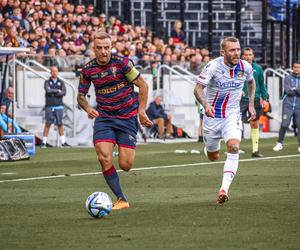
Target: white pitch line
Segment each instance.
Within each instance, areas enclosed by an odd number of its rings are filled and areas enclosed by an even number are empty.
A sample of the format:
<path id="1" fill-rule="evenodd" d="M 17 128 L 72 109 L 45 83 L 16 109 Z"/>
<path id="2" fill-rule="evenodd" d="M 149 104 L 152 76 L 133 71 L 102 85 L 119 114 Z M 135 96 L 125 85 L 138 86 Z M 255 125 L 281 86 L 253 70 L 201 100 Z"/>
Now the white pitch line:
<path id="1" fill-rule="evenodd" d="M 103 173 L 101 172 L 86 172 L 88 173 L 83 173 L 59 175 L 47 176 L 36 177 L 24 178 L 5 180 L 0 180 L 0 183 L 17 182 L 36 180 L 51 179 L 67 177 L 87 176 L 92 175 L 98 175 Z M 132 169 L 131 171 L 153 170 L 156 169 L 165 169 L 172 168 L 189 167 L 203 165 L 224 164 L 225 161 L 218 161 L 216 162 L 205 162 L 197 163 L 185 164 L 171 165 L 159 166 L 147 167 Z M 241 159 L 240 162 L 247 162 L 254 161 L 267 160 L 287 158 L 300 157 L 300 153 L 296 155 L 275 156 L 270 157 L 254 158 L 245 159 Z M 117 172 L 123 172 L 123 170 L 117 170 Z"/>

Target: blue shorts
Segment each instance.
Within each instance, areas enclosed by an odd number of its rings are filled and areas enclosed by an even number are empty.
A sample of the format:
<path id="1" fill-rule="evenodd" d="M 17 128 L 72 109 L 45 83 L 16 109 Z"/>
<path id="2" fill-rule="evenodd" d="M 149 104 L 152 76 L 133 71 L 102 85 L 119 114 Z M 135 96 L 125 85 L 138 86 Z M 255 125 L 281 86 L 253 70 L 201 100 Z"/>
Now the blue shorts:
<path id="1" fill-rule="evenodd" d="M 54 124 L 60 126 L 64 123 L 62 121 L 63 119 L 63 108 L 64 107 L 60 106 L 57 108 L 52 106 L 49 106 L 45 107 L 45 119 L 47 124 Z"/>
<path id="2" fill-rule="evenodd" d="M 135 149 L 136 147 L 136 141 L 137 143 L 136 137 L 138 129 L 138 124 L 137 117 L 135 116 L 129 119 L 107 118 L 99 117 L 95 119 L 93 141 L 95 146 L 99 142 L 110 142 L 114 144 L 118 144 L 119 147 L 123 147 Z"/>

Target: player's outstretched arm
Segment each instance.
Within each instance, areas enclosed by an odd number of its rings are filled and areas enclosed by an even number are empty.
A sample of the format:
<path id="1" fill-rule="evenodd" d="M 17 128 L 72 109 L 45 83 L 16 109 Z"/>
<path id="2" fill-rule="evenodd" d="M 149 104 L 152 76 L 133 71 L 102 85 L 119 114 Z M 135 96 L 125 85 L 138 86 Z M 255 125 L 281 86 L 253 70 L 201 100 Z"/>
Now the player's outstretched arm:
<path id="1" fill-rule="evenodd" d="M 150 127 L 153 125 L 152 121 L 149 119 L 145 112 L 147 103 L 148 95 L 148 86 L 146 82 L 142 76 L 140 75 L 137 79 L 132 82 L 139 88 L 139 111 L 138 109 L 139 114 L 139 118 L 140 122 L 143 126 Z"/>
<path id="2" fill-rule="evenodd" d="M 77 98 L 78 105 L 87 112 L 88 117 L 91 119 L 98 117 L 99 115 L 98 111 L 90 106 L 85 96 L 86 95 L 82 93 L 78 93 Z"/>
<path id="3" fill-rule="evenodd" d="M 254 106 L 254 99 L 255 95 L 256 85 L 254 78 L 252 80 L 248 81 L 247 82 L 247 86 L 249 98 L 249 107 L 250 119 L 249 117 L 248 121 L 255 120 L 256 118 L 256 112 Z"/>
<path id="4" fill-rule="evenodd" d="M 197 84 L 194 90 L 194 94 L 198 102 L 200 102 L 203 107 L 204 107 L 206 116 L 210 117 L 214 117 L 214 107 L 212 107 L 207 103 L 204 91 L 204 86 L 200 84 Z"/>

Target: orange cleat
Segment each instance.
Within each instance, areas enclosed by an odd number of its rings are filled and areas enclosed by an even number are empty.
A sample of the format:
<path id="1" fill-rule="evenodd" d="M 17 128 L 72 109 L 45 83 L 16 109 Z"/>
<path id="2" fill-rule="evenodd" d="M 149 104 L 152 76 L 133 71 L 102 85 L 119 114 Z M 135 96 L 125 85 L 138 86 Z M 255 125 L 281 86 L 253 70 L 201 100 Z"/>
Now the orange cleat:
<path id="1" fill-rule="evenodd" d="M 120 197 L 114 204 L 112 209 L 115 210 L 125 209 L 130 207 L 128 202 L 127 201 L 123 201 Z"/>
<path id="2" fill-rule="evenodd" d="M 228 201 L 229 198 L 227 193 L 226 193 L 224 189 L 220 190 L 217 196 L 217 202 L 218 204 L 222 204 L 227 201 Z"/>

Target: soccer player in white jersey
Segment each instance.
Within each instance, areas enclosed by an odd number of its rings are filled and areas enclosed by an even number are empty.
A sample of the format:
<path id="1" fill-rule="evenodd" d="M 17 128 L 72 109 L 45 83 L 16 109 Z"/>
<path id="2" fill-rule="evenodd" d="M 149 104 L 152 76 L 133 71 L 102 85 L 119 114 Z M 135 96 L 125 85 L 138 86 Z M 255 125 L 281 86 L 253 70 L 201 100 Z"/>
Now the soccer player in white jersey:
<path id="1" fill-rule="evenodd" d="M 229 188 L 238 169 L 239 155 L 239 147 L 241 139 L 242 129 L 242 125 L 240 111 L 240 101 L 244 82 L 247 82 L 249 97 L 249 110 L 250 116 L 249 121 L 256 118 L 254 106 L 255 81 L 253 77 L 252 67 L 248 62 L 240 59 L 241 50 L 239 40 L 234 37 L 227 37 L 220 42 L 220 52 L 221 56 L 209 62 L 203 69 L 198 78 L 194 93 L 197 100 L 203 105 L 205 112 L 203 121 L 204 125 L 204 136 L 205 148 L 208 158 L 212 161 L 218 160 L 220 156 L 220 140 L 223 137 L 227 147 L 227 158 L 224 165 L 223 177 L 222 184 L 217 196 L 217 203 L 221 204 L 228 200 L 228 194 Z"/>

